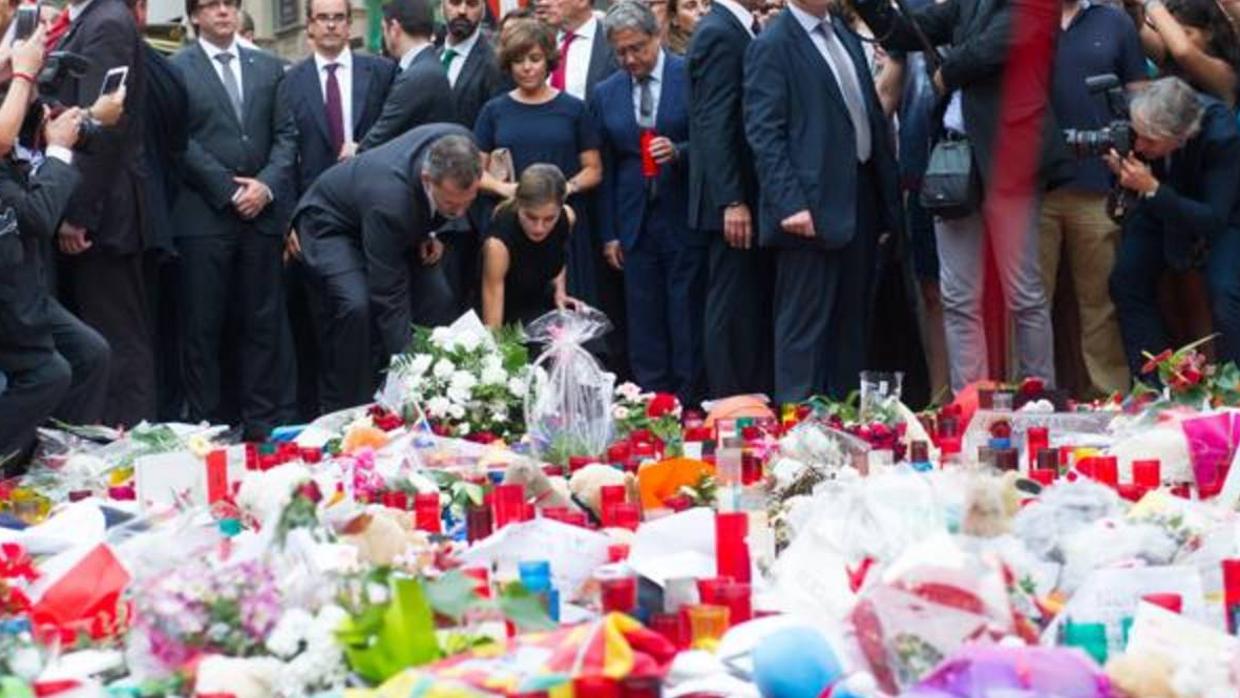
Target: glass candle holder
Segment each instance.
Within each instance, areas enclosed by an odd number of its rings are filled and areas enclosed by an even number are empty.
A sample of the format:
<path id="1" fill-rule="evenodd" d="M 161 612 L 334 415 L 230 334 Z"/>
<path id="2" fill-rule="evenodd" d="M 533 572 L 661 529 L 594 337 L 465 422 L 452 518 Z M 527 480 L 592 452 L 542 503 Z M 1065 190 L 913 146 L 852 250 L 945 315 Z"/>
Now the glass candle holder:
<path id="1" fill-rule="evenodd" d="M 604 613 L 617 612 L 628 614 L 632 614 L 637 607 L 638 590 L 637 577 L 630 575 L 604 578 L 600 580 L 601 605 Z"/>
<path id="2" fill-rule="evenodd" d="M 705 604 L 688 607 L 687 612 L 690 630 L 691 646 L 695 649 L 711 650 L 715 649 L 728 628 L 729 616 L 729 609 L 725 606 Z"/>

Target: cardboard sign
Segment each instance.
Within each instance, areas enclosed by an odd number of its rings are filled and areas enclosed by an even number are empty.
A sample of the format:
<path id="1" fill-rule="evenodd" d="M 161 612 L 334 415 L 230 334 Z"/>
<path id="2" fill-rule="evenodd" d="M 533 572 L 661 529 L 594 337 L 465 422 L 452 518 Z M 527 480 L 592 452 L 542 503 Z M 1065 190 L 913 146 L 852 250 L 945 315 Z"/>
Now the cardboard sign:
<path id="1" fill-rule="evenodd" d="M 183 505 L 206 506 L 227 497 L 231 492 L 231 483 L 239 481 L 244 471 L 244 447 L 237 446 L 227 449 L 218 449 L 201 458 L 188 451 L 179 451 L 140 457 L 134 463 L 136 497 L 144 511 L 154 507 Z"/>

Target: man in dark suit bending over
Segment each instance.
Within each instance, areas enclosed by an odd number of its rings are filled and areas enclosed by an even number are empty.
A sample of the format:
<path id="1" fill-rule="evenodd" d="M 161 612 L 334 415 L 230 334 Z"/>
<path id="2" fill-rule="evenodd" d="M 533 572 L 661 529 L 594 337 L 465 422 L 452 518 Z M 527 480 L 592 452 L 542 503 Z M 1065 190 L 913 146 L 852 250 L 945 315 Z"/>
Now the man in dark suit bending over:
<path id="1" fill-rule="evenodd" d="M 271 428 L 291 418 L 280 408 L 290 357 L 280 343 L 284 314 L 281 255 L 287 222 L 273 196 L 288 189 L 295 161 L 295 125 L 285 105 L 278 102 L 277 91 L 285 73 L 276 57 L 239 46 L 236 34 L 239 23 L 237 0 L 187 0 L 187 11 L 200 37 L 175 55 L 173 62 L 185 78 L 189 99 L 189 141 L 184 162 L 184 181 L 175 206 L 176 246 L 183 259 L 180 300 L 183 329 L 183 361 L 184 385 L 191 419 L 222 419 L 220 354 L 226 341 L 236 341 L 240 378 L 237 384 L 244 437 L 261 440 Z M 223 335 L 229 311 L 238 313 L 239 338 Z"/>
<path id="2" fill-rule="evenodd" d="M 315 310 L 322 336 L 323 365 L 322 402 L 326 411 L 365 403 L 372 398 L 379 373 L 393 354 L 406 350 L 412 335 L 411 287 L 426 270 L 425 264 L 443 253 L 435 231 L 464 214 L 476 197 L 481 171 L 480 154 L 468 130 L 456 124 L 433 124 L 417 128 L 389 143 L 336 166 L 324 173 L 303 197 L 294 216 L 304 260 L 320 289 L 313 297 L 323 304 Z M 377 334 L 372 343 L 372 326 Z"/>
<path id="3" fill-rule="evenodd" d="M 744 54 L 758 30 L 758 21 L 751 11 L 757 0 L 714 0 L 709 13 L 698 22 L 687 57 L 690 93 L 689 228 L 707 233 L 709 264 L 704 323 L 705 367 L 711 397 L 757 392 L 769 394 L 772 388 L 771 323 L 772 270 L 770 252 L 759 248 L 754 217 L 757 211 L 758 185 L 751 152 L 745 138 L 743 99 Z"/>
<path id="4" fill-rule="evenodd" d="M 763 187 L 757 227 L 762 245 L 776 248 L 775 397 L 778 403 L 798 402 L 821 392 L 841 399 L 856 385 L 866 357 L 872 268 L 879 231 L 898 230 L 901 222 L 894 148 L 860 43 L 841 19 L 827 12 L 833 0 L 790 0 L 789 5 L 749 46 L 745 71 L 745 125 Z"/>
<path id="5" fill-rule="evenodd" d="M 377 122 L 359 143 L 358 151 L 363 151 L 383 144 L 418 126 L 426 124 L 453 121 L 455 112 L 452 100 L 452 90 L 431 40 L 434 34 L 434 15 L 428 0 L 391 0 L 383 5 L 383 29 L 384 41 L 389 55 L 398 58 L 399 73 L 395 79 Z"/>

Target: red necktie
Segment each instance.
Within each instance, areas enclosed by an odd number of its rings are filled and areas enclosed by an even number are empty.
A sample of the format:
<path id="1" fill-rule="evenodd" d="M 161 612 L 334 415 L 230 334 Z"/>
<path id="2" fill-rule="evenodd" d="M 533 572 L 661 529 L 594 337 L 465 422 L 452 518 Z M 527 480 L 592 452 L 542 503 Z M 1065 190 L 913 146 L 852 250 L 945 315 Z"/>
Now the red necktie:
<path id="1" fill-rule="evenodd" d="M 333 63 L 325 66 L 327 71 L 325 103 L 329 134 L 334 154 L 339 154 L 344 142 L 344 130 L 342 101 L 339 83 L 335 73 L 341 64 Z"/>
<path id="2" fill-rule="evenodd" d="M 561 91 L 565 90 L 565 81 L 566 69 L 570 45 L 577 35 L 570 31 L 566 31 L 559 47 L 560 58 L 556 68 L 552 73 L 550 80 L 551 86 Z"/>
<path id="3" fill-rule="evenodd" d="M 68 5 L 57 16 L 50 25 L 47 32 L 45 44 L 48 50 L 52 50 L 60 41 L 67 32 L 71 24 L 71 20 Z"/>

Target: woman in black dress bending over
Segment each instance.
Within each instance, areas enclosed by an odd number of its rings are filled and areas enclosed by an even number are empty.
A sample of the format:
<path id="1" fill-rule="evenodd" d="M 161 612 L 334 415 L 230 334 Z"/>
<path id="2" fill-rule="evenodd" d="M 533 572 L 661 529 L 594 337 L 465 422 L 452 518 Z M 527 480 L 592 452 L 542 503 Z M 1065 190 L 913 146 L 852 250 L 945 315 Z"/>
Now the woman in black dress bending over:
<path id="1" fill-rule="evenodd" d="M 526 324 L 556 308 L 575 307 L 579 301 L 567 295 L 566 254 L 576 214 L 564 203 L 567 187 L 565 177 L 556 165 L 535 164 L 528 167 L 518 179 L 514 197 L 498 206 L 482 247 L 482 317 L 485 324 L 492 327 L 520 322 Z"/>

